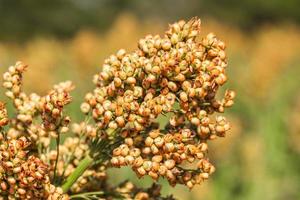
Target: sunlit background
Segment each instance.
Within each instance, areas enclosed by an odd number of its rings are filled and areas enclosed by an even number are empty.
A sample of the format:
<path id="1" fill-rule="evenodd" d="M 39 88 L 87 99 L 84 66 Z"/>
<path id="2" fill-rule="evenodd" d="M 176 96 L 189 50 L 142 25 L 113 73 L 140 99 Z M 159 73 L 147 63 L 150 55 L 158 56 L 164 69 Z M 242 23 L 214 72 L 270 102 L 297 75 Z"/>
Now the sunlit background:
<path id="1" fill-rule="evenodd" d="M 49 1 L 27 0 L 0 0 L 0 73 L 19 59 L 31 66 L 25 76 L 25 87 L 27 91 L 45 94 L 54 83 L 65 80 L 71 80 L 78 86 L 73 94 L 74 103 L 68 108 L 75 121 L 82 119 L 79 115 L 79 105 L 85 93 L 92 90 L 92 75 L 100 71 L 104 59 L 121 48 L 132 50 L 136 48 L 138 39 L 147 34 L 163 34 L 169 23 L 196 16 L 202 19 L 202 35 L 212 32 L 226 42 L 229 62 L 228 72 L 229 80 L 225 86 L 237 91 L 236 105 L 226 114 L 232 123 L 233 127 L 230 133 L 225 137 L 212 142 L 209 154 L 218 171 L 208 181 L 190 191 L 183 186 L 171 187 L 162 180 L 164 194 L 173 194 L 181 200 L 219 200 L 240 199 L 289 200 L 300 199 L 300 53 L 300 2 L 296 0 L 247 0 L 243 1 L 235 0 L 224 1 L 220 0 L 153 0 L 149 1 L 135 0 L 53 0 Z M 140 185 L 150 185 L 151 181 L 147 178 L 140 180 L 127 168 L 113 171 L 112 183 L 129 179 Z M 1 87 L 1 99 L 7 100 Z"/>

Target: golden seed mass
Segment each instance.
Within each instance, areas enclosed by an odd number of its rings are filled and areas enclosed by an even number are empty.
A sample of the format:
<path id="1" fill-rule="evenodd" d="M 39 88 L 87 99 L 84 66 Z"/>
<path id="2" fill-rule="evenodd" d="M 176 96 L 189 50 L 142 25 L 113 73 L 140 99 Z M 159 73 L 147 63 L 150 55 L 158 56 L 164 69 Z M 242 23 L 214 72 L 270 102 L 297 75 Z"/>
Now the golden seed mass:
<path id="1" fill-rule="evenodd" d="M 114 188 L 107 183 L 106 169 L 110 167 L 130 166 L 138 177 L 149 176 L 156 181 L 161 177 L 167 179 L 171 185 L 182 184 L 191 188 L 207 179 L 215 170 L 208 157 L 208 141 L 220 137 L 224 137 L 230 128 L 229 122 L 221 115 L 227 107 L 232 106 L 235 93 L 227 89 L 222 99 L 217 99 L 219 89 L 227 82 L 226 69 L 227 63 L 224 43 L 213 34 L 200 38 L 201 23 L 199 19 L 194 18 L 186 22 L 182 20 L 170 25 L 164 36 L 148 35 L 138 41 L 138 48 L 132 52 L 126 52 L 123 48 L 105 60 L 101 72 L 94 76 L 95 89 L 87 94 L 80 108 L 87 118 L 83 122 L 73 123 L 64 109 L 72 100 L 70 92 L 75 88 L 70 81 L 57 84 L 44 96 L 33 93 L 28 95 L 22 89 L 23 74 L 28 66 L 18 61 L 3 74 L 3 86 L 6 90 L 6 96 L 12 99 L 16 115 L 9 119 L 4 103 L 0 102 L 0 196 L 10 199 L 29 199 L 68 200 L 70 194 L 95 191 L 109 192 L 103 199 L 112 199 L 111 193 L 119 193 L 126 199 L 174 199 L 170 196 L 165 198 L 160 197 L 160 186 L 154 185 L 147 189 L 141 189 L 129 182 L 125 182 Z M 87 155 L 94 159 L 94 164 L 87 168 L 75 182 L 67 193 L 61 187 L 76 170 Z M 61 134 L 72 133 L 72 136 L 60 141 Z M 56 141 L 56 149 L 51 148 L 51 143 Z M 162 119 L 167 123 L 161 123 Z"/>

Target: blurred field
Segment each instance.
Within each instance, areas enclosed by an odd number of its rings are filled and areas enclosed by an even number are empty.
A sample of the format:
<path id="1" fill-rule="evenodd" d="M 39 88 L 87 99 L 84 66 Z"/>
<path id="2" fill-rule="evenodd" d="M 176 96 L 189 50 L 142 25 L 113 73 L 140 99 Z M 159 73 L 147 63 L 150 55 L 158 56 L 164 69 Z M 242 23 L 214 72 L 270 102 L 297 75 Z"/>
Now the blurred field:
<path id="1" fill-rule="evenodd" d="M 165 185 L 164 193 L 168 194 L 173 193 L 180 199 L 202 200 L 255 199 L 275 200 L 284 199 L 300 199 L 300 77 L 300 28 L 291 24 L 284 24 L 269 26 L 263 26 L 251 33 L 243 32 L 234 27 L 224 25 L 220 22 L 208 19 L 202 22 L 203 35 L 212 31 L 226 42 L 229 62 L 229 83 L 225 86 L 237 91 L 236 105 L 227 114 L 233 124 L 233 129 L 227 137 L 213 142 L 210 149 L 210 154 L 217 168 L 216 173 L 204 184 L 193 189 L 191 193 L 185 187 L 175 187 L 175 189 Z M 74 103 L 69 109 L 75 120 L 81 118 L 75 113 L 79 112 L 79 104 L 85 93 L 93 88 L 91 80 L 93 74 L 99 71 L 105 58 L 119 49 L 133 50 L 136 46 L 138 39 L 149 33 L 154 34 L 163 33 L 166 25 L 155 21 L 138 21 L 135 17 L 125 13 L 120 15 L 108 31 L 101 34 L 88 30 L 81 30 L 72 38 L 63 41 L 51 38 L 35 38 L 22 44 L 10 42 L 0 42 L 0 72 L 2 73 L 9 65 L 14 64 L 16 60 L 21 60 L 31 66 L 25 76 L 25 86 L 27 91 L 35 91 L 43 94 L 56 82 L 71 79 L 78 89 L 73 93 Z M 128 169 L 121 169 L 122 173 L 114 174 L 114 180 L 122 180 L 126 177 L 133 180 L 139 184 L 151 184 L 148 179 L 142 182 L 137 180 Z M 2 91 L 0 97 L 4 99 Z"/>

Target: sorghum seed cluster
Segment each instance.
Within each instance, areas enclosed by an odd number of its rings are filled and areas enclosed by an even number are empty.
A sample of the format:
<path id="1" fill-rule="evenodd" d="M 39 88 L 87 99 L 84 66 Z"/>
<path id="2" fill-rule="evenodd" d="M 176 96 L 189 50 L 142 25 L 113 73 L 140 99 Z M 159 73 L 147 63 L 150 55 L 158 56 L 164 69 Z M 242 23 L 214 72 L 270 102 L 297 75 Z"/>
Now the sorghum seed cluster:
<path id="1" fill-rule="evenodd" d="M 160 176 L 167 178 L 171 185 L 174 185 L 178 183 L 187 185 L 190 188 L 208 178 L 210 174 L 216 170 L 205 157 L 208 148 L 206 143 L 196 142 L 193 139 L 193 134 L 190 129 L 183 129 L 173 130 L 167 133 L 163 133 L 158 129 L 154 130 L 151 130 L 146 138 L 136 138 L 126 137 L 125 142 L 113 151 L 113 157 L 110 162 L 115 166 L 123 166 L 128 165 L 132 167 L 139 177 L 146 175 L 148 175 L 157 181 Z M 191 163 L 197 161 L 195 170 L 191 170 L 183 169 L 180 165 L 184 164 L 185 161 Z"/>
<path id="2" fill-rule="evenodd" d="M 41 101 L 42 114 L 43 124 L 45 130 L 50 131 L 54 137 L 57 136 L 57 132 L 61 132 L 63 133 L 68 131 L 68 125 L 70 122 L 70 117 L 66 116 L 63 116 L 63 107 L 71 102 L 71 97 L 69 92 L 73 90 L 74 87 L 70 81 L 66 81 L 68 82 L 63 82 L 57 85 L 55 85 L 53 90 L 49 92 L 49 94 L 42 98 Z M 57 129 L 60 128 L 60 130 Z"/>
<path id="3" fill-rule="evenodd" d="M 7 89 L 6 96 L 12 99 L 14 105 L 16 109 L 17 115 L 12 121 L 12 126 L 8 133 L 11 138 L 16 138 L 25 134 L 31 137 L 31 139 L 35 140 L 39 137 L 30 131 L 30 127 L 36 114 L 37 114 L 39 107 L 40 96 L 34 93 L 28 95 L 22 91 L 22 80 L 23 74 L 27 68 L 27 66 L 21 62 L 17 62 L 15 66 L 10 66 L 7 72 L 3 73 L 4 84 L 3 82 L 3 87 Z"/>
<path id="4" fill-rule="evenodd" d="M 68 200 L 72 194 L 82 193 L 82 197 L 89 199 L 88 195 L 93 195 L 93 198 L 112 199 L 121 197 L 125 199 L 147 200 L 156 199 L 173 200 L 172 196 L 164 198 L 160 196 L 160 186 L 154 184 L 151 188 L 141 189 L 129 182 L 125 182 L 115 187 L 108 184 L 106 170 L 110 167 L 130 166 L 140 178 L 146 175 L 157 181 L 160 177 L 166 178 L 171 185 L 183 184 L 190 188 L 208 178 L 215 170 L 208 157 L 208 140 L 225 136 L 230 127 L 225 117 L 219 114 L 224 112 L 225 108 L 232 106 L 235 93 L 229 90 L 225 91 L 224 97 L 220 99 L 216 97 L 220 88 L 227 80 L 225 73 L 227 64 L 224 43 L 213 34 L 209 34 L 202 39 L 198 38 L 200 31 L 200 20 L 195 18 L 187 22 L 182 21 L 172 24 L 162 37 L 158 35 L 148 35 L 138 42 L 138 49 L 129 53 L 122 49 L 104 61 L 103 71 L 93 77 L 96 88 L 85 96 L 85 100 L 80 107 L 86 118 L 83 122 L 73 123 L 69 131 L 71 119 L 63 110 L 72 100 L 70 93 L 75 87 L 68 81 L 57 84 L 44 97 L 33 93 L 28 95 L 22 89 L 22 78 L 28 66 L 18 61 L 15 66 L 11 66 L 3 76 L 3 87 L 7 90 L 5 94 L 12 100 L 16 112 L 12 118 L 8 118 L 8 114 L 4 103 L 0 102 L 0 200 L 30 200 Z M 69 132 L 73 135 L 62 140 L 60 134 Z M 65 187 L 70 177 L 73 182 Z M 161 116 L 167 123 L 160 123 Z M 90 116 L 95 120 L 89 123 Z"/>
<path id="5" fill-rule="evenodd" d="M 55 186 L 51 186 L 48 173 L 49 173 L 48 166 L 42 161 L 38 158 L 32 155 L 28 157 L 26 149 L 30 144 L 24 136 L 16 140 L 14 139 L 8 141 L 2 140 L 0 147 L 0 193 L 1 197 L 6 197 L 9 199 L 20 199 L 24 200 L 35 199 L 35 200 L 46 199 L 53 200 L 52 196 L 57 194 L 50 192 L 49 188 Z"/>
<path id="6" fill-rule="evenodd" d="M 99 128 L 104 129 L 121 130 L 120 132 L 125 134 L 124 144 L 115 149 L 111 162 L 114 166 L 131 165 L 140 177 L 148 173 L 156 181 L 160 175 L 166 177 L 172 185 L 179 183 L 186 184 L 189 188 L 205 179 L 213 172 L 214 168 L 205 157 L 206 145 L 207 140 L 213 139 L 217 136 L 224 136 L 230 127 L 224 116 L 216 116 L 215 120 L 210 117 L 214 112 L 224 112 L 224 108 L 232 106 L 235 93 L 232 91 L 226 91 L 224 98 L 220 100 L 216 99 L 217 91 L 226 81 L 225 69 L 227 65 L 224 42 L 217 39 L 215 35 L 209 34 L 199 42 L 197 38 L 200 32 L 200 20 L 193 19 L 187 22 L 181 21 L 171 25 L 164 37 L 149 35 L 139 41 L 137 50 L 131 53 L 127 53 L 123 50 L 119 50 L 116 55 L 112 55 L 106 60 L 101 73 L 95 76 L 94 81 L 96 85 L 94 92 L 86 95 L 86 102 L 82 106 L 82 111 L 86 113 L 90 111 Z M 160 131 L 152 127 L 158 116 L 167 114 L 168 112 L 173 114 L 167 126 Z M 179 166 L 185 161 L 193 161 L 198 160 L 197 169 L 192 173 Z M 137 142 L 141 140 L 145 142 Z"/>

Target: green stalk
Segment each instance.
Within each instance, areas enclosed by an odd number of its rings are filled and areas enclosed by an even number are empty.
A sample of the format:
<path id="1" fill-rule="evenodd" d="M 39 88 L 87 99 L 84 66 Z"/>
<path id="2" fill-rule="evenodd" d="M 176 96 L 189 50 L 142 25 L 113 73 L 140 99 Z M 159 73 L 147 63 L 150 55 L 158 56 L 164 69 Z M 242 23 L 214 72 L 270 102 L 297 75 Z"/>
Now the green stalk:
<path id="1" fill-rule="evenodd" d="M 93 160 L 90 155 L 87 155 L 84 159 L 80 161 L 79 165 L 78 165 L 73 173 L 68 177 L 66 181 L 62 186 L 63 192 L 65 193 L 69 192 L 68 191 L 77 180 L 86 170 L 93 162 Z"/>

